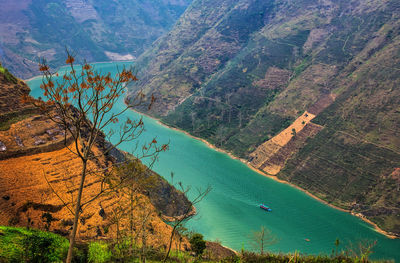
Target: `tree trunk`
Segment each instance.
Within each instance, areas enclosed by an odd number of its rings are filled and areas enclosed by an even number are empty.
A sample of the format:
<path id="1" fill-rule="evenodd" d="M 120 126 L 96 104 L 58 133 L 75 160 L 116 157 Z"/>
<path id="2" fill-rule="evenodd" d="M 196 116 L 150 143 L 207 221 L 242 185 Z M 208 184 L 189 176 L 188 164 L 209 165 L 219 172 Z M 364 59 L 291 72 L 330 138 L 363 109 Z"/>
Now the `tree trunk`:
<path id="1" fill-rule="evenodd" d="M 265 232 L 264 228 L 262 228 L 261 239 L 261 255 L 265 254 L 264 253 L 264 242 Z"/>
<path id="2" fill-rule="evenodd" d="M 166 262 L 167 258 L 168 259 L 172 244 L 173 239 L 175 232 L 176 229 L 178 225 L 177 223 L 176 226 L 175 224 L 172 230 L 169 242 L 168 249 L 163 260 L 163 262 Z"/>
<path id="3" fill-rule="evenodd" d="M 133 226 L 134 228 L 133 215 L 133 208 L 134 206 L 133 201 L 134 203 L 133 196 L 133 186 L 132 184 L 132 189 L 130 189 L 130 208 L 129 215 L 130 233 L 130 246 L 129 251 L 131 256 L 133 256 L 134 246 L 134 244 L 137 242 L 134 242 L 134 236 L 133 231 L 134 233 Z"/>
<path id="4" fill-rule="evenodd" d="M 73 250 L 74 248 L 76 235 L 79 222 L 80 213 L 81 209 L 81 202 L 84 185 L 86 175 L 87 161 L 88 160 L 83 160 L 83 165 L 81 175 L 80 187 L 79 188 L 78 195 L 76 203 L 74 219 L 72 233 L 71 231 L 70 238 L 70 243 L 68 251 L 66 263 L 71 263 L 73 255 Z"/>
<path id="5" fill-rule="evenodd" d="M 146 242 L 147 240 L 146 241 L 147 236 L 146 238 L 146 233 L 145 229 L 143 229 L 142 234 L 142 263 L 146 263 L 146 246 L 147 246 Z"/>

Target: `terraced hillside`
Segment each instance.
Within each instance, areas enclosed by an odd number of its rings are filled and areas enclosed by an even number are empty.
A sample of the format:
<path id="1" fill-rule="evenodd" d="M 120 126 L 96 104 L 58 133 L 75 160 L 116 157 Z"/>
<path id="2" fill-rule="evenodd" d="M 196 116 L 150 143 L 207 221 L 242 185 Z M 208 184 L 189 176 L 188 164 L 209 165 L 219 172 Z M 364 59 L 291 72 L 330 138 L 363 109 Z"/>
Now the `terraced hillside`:
<path id="1" fill-rule="evenodd" d="M 400 164 L 400 86 L 400 40 L 398 36 L 394 41 L 365 61 L 360 58 L 361 65 L 346 78 L 347 89 L 337 97 L 334 103 L 325 110 L 313 121 L 325 128 L 318 134 L 309 140 L 306 146 L 294 157 L 288 161 L 285 168 L 277 177 L 293 182 L 336 205 L 349 209 L 356 213 L 360 213 L 369 218 L 385 229 L 397 234 L 400 233 L 400 194 L 398 171 Z"/>
<path id="2" fill-rule="evenodd" d="M 154 93 L 157 103 L 149 113 L 145 107 L 139 110 L 160 118 L 167 124 L 182 129 L 242 158 L 246 158 L 256 168 L 296 184 L 327 201 L 370 219 L 389 232 L 400 235 L 400 205 L 397 172 L 400 148 L 398 111 L 400 106 L 398 99 L 399 73 L 400 6 L 397 0 L 337 0 L 296 0 L 292 1 L 224 0 L 211 1 L 195 0 L 185 12 L 171 31 L 160 39 L 137 60 L 140 82 L 131 88 L 132 92 L 141 89 L 148 93 Z M 303 119 L 307 113 L 314 119 Z"/>
<path id="3" fill-rule="evenodd" d="M 67 47 L 81 57 L 91 62 L 118 60 L 132 60 L 141 54 L 145 48 L 169 29 L 187 7 L 191 0 L 140 0 L 131 1 L 125 0 L 111 1 L 103 0 L 99 1 L 73 0 L 42 0 L 36 1 L 26 0 L 16 1 L 6 0 L 0 2 L 0 58 L 5 66 L 13 73 L 20 77 L 27 78 L 37 75 L 37 67 L 38 57 L 44 57 L 53 68 L 64 65 L 65 49 Z"/>
<path id="4" fill-rule="evenodd" d="M 29 88 L 19 79 L 7 77 L 5 68 L 1 68 L 0 77 L 0 118 L 1 122 L 0 137 L 0 211 L 0 225 L 8 225 L 27 226 L 42 229 L 47 229 L 63 235 L 68 235 L 73 221 L 73 216 L 69 209 L 72 198 L 76 198 L 77 188 L 81 167 L 81 160 L 65 147 L 72 144 L 70 137 L 63 129 L 39 112 L 21 103 L 21 94 L 29 94 Z M 156 246 L 161 246 L 167 244 L 171 228 L 161 218 L 165 216 L 169 217 L 183 214 L 191 204 L 184 196 L 158 175 L 139 164 L 149 182 L 144 189 L 136 194 L 137 205 L 134 215 L 135 225 L 140 225 L 141 215 L 146 209 L 151 212 L 148 227 L 149 232 L 148 243 Z M 103 195 L 84 206 L 78 235 L 80 240 L 115 237 L 117 230 L 117 222 L 119 231 L 127 231 L 129 223 L 127 218 L 118 219 L 118 210 L 129 204 L 124 193 L 115 191 Z M 126 157 L 125 153 L 115 150 L 106 155 L 100 153 L 106 148 L 104 138 L 100 138 L 93 149 L 94 155 L 102 156 L 89 162 L 89 168 L 84 191 L 83 204 L 98 195 L 104 186 L 104 179 L 106 168 L 113 164 L 123 161 Z M 141 231 L 138 227 L 135 231 Z"/>

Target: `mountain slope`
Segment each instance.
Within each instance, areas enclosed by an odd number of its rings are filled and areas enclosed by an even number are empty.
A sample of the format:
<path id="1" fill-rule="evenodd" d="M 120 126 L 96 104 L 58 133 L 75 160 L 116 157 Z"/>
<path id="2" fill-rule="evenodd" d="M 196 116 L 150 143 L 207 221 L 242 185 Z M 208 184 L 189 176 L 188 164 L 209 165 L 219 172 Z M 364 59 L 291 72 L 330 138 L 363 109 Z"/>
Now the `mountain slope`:
<path id="1" fill-rule="evenodd" d="M 398 107 L 399 57 L 400 7 L 397 1 L 360 0 L 344 1 L 281 0 L 271 1 L 244 0 L 236 1 L 223 0 L 213 1 L 213 5 L 204 0 L 196 0 L 186 11 L 172 30 L 158 41 L 138 59 L 139 77 L 141 81 L 131 91 L 141 89 L 156 96 L 157 102 L 149 113 L 146 108 L 140 110 L 161 118 L 167 124 L 185 130 L 243 158 L 247 158 L 252 165 L 264 172 L 292 182 L 336 205 L 365 215 L 389 232 L 400 234 L 399 201 L 399 189 L 393 186 L 398 174 L 400 143 L 398 135 Z M 379 156 L 375 161 L 370 158 Z"/>
<path id="2" fill-rule="evenodd" d="M 33 107 L 21 104 L 21 96 L 29 94 L 30 90 L 26 84 L 13 76 L 0 64 L 0 206 L 0 225 L 18 225 L 50 230 L 63 235 L 68 235 L 73 221 L 73 216 L 68 207 L 76 195 L 80 179 L 81 163 L 80 159 L 65 146 L 74 146 L 70 135 L 65 135 L 63 129 Z M 156 246 L 166 245 L 172 228 L 162 221 L 163 215 L 168 217 L 182 215 L 191 204 L 182 193 L 178 191 L 159 175 L 141 167 L 141 171 L 146 171 L 146 176 L 149 180 L 142 192 L 138 192 L 135 197 L 138 203 L 143 203 L 143 207 L 136 205 L 134 220 L 140 220 L 140 215 L 145 208 L 152 212 L 148 228 L 152 231 L 149 235 L 149 242 Z M 101 195 L 93 201 L 83 206 L 78 238 L 84 240 L 101 237 L 105 238 L 116 237 L 116 211 L 127 205 L 126 196 L 116 191 Z M 122 162 L 126 155 L 117 149 L 104 154 L 107 143 L 101 135 L 93 148 L 94 154 L 99 157 L 88 162 L 88 173 L 84 190 L 84 202 L 96 197 L 103 187 L 102 178 L 108 174 L 103 174 L 105 168 Z M 120 217 L 118 223 L 119 230 L 128 230 L 128 222 Z M 46 219 L 51 218 L 50 224 Z"/>
<path id="3" fill-rule="evenodd" d="M 12 72 L 21 77 L 27 78 L 37 74 L 36 68 L 38 57 L 43 57 L 47 59 L 49 64 L 54 68 L 64 65 L 65 50 L 66 46 L 72 51 L 78 53 L 80 57 L 85 58 L 90 62 L 114 60 L 129 60 L 133 59 L 142 53 L 145 47 L 149 45 L 171 27 L 186 8 L 191 0 L 173 0 L 141 1 L 137 0 L 133 1 L 124 0 L 110 1 L 102 0 L 98 1 L 72 0 L 32 1 L 28 0 L 16 1 L 5 0 L 0 2 L 0 57 L 4 64 Z"/>
<path id="4" fill-rule="evenodd" d="M 399 187 L 400 143 L 399 139 L 400 123 L 400 77 L 400 36 L 396 38 L 382 50 L 376 53 L 369 59 L 363 62 L 361 66 L 348 77 L 348 89 L 337 97 L 336 101 L 313 121 L 324 126 L 323 131 L 308 141 L 307 145 L 294 158 L 290 159 L 278 177 L 295 183 L 322 197 L 332 203 L 351 210 L 356 213 L 361 213 L 376 222 L 385 229 L 395 233 L 400 233 L 400 202 Z"/>

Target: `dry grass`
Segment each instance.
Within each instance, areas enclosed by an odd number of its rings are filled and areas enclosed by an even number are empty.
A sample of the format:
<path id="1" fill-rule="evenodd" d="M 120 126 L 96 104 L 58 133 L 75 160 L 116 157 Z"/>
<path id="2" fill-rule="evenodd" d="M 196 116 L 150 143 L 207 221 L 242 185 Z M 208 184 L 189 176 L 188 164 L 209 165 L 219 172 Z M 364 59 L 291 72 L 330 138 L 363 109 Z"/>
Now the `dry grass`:
<path id="1" fill-rule="evenodd" d="M 299 117 L 287 128 L 271 139 L 259 146 L 254 152 L 250 154 L 251 160 L 251 165 L 258 169 L 261 169 L 268 173 L 268 174 L 275 175 L 281 170 L 285 161 L 276 163 L 268 162 L 273 158 L 293 139 L 301 138 L 299 140 L 304 140 L 308 137 L 297 136 L 311 121 L 316 115 L 310 113 L 306 111 Z M 286 160 L 294 153 L 287 153 L 285 158 L 282 159 Z"/>
<path id="2" fill-rule="evenodd" d="M 76 198 L 77 188 L 81 166 L 80 160 L 67 149 L 63 148 L 55 151 L 8 159 L 0 161 L 0 191 L 4 197 L 0 199 L 0 225 L 8 225 L 13 221 L 22 226 L 28 226 L 28 217 L 32 220 L 32 227 L 44 230 L 45 224 L 41 218 L 43 213 L 50 212 L 56 220 L 51 225 L 51 230 L 61 233 L 68 233 L 70 227 L 68 223 L 73 217 L 69 210 L 63 206 L 63 202 L 53 193 L 46 180 L 47 178 L 52 187 L 66 203 L 70 203 L 72 198 Z M 123 202 L 127 202 L 126 197 L 120 194 L 113 193 L 102 197 L 84 207 L 82 217 L 86 219 L 83 225 L 82 221 L 78 232 L 78 239 L 87 240 L 101 238 L 115 238 L 116 232 L 116 226 L 112 222 L 112 209 Z M 150 231 L 148 243 L 154 246 L 161 246 L 167 243 L 171 228 L 161 220 L 156 210 L 145 195 L 141 199 L 147 209 L 153 212 L 148 227 Z M 92 161 L 89 166 L 92 173 L 88 175 L 84 192 L 83 202 L 92 198 L 100 191 L 100 174 L 95 172 L 100 167 L 106 166 L 106 159 L 98 159 L 96 163 Z M 127 219 L 120 221 L 120 228 L 127 230 L 128 224 Z M 105 211 L 106 217 L 104 218 L 99 214 L 102 206 Z M 139 226 L 140 218 L 135 218 L 135 225 Z M 134 214 L 140 215 L 141 210 L 137 208 Z M 99 149 L 95 148 L 95 152 L 99 153 Z"/>

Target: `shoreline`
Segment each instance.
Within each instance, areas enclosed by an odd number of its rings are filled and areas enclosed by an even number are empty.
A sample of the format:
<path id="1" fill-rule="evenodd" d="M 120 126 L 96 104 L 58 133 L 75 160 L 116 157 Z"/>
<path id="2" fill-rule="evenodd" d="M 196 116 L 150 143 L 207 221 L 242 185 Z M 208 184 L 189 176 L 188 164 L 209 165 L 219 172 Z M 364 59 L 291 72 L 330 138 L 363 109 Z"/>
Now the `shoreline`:
<path id="1" fill-rule="evenodd" d="M 127 62 L 132 63 L 136 61 L 132 60 L 109 60 L 111 61 L 106 61 L 94 62 L 90 63 L 90 61 L 88 64 L 92 65 L 108 63 L 121 62 Z M 38 76 L 34 76 L 28 79 L 20 79 L 25 82 L 26 82 L 34 80 L 34 79 L 42 77 L 41 75 L 36 75 Z M 67 66 L 69 65 L 62 65 L 64 66 L 60 66 L 55 69 L 55 72 L 57 72 L 62 68 Z M 77 66 L 82 65 L 80 64 L 76 64 Z"/>
<path id="2" fill-rule="evenodd" d="M 129 109 L 139 114 L 147 117 L 154 120 L 159 124 L 167 128 L 183 133 L 188 136 L 194 139 L 202 142 L 208 147 L 218 152 L 226 154 L 231 158 L 239 161 L 246 165 L 247 167 L 261 175 L 267 177 L 280 183 L 286 184 L 295 188 L 301 191 L 312 198 L 330 207 L 350 214 L 359 218 L 365 222 L 373 227 L 375 231 L 385 236 L 390 239 L 400 239 L 400 236 L 394 235 L 382 229 L 375 223 L 370 220 L 360 213 L 355 213 L 350 210 L 341 208 L 330 203 L 320 198 L 306 190 L 302 188 L 287 181 L 282 180 L 274 176 L 268 174 L 262 171 L 257 169 L 250 164 L 247 160 L 240 158 L 225 150 L 219 148 L 214 145 L 206 140 L 192 135 L 186 131 L 173 127 L 169 126 L 161 121 L 160 119 L 138 111 L 131 109 Z M 133 61 L 105 61 L 101 62 L 88 63 L 93 65 L 106 63 L 119 62 L 135 62 Z M 38 75 L 27 80 L 21 80 L 26 82 L 42 76 Z M 123 99 L 123 103 L 125 103 L 125 99 Z M 56 71 L 60 70 L 61 66 Z"/>
<path id="3" fill-rule="evenodd" d="M 166 221 L 169 222 L 175 222 L 187 218 L 185 219 L 192 217 L 196 215 L 197 213 L 196 207 L 192 205 L 191 207 L 191 211 L 190 212 L 186 214 L 180 215 L 174 217 L 174 216 L 161 215 L 161 218 Z"/>
<path id="4" fill-rule="evenodd" d="M 179 129 L 175 127 L 171 127 L 164 123 L 159 119 L 144 113 L 131 109 L 135 112 L 141 115 L 145 116 L 154 120 L 161 125 L 167 128 L 183 133 L 188 136 L 196 140 L 203 142 L 208 147 L 216 151 L 226 154 L 231 158 L 239 161 L 246 165 L 250 169 L 259 174 L 269 178 L 280 183 L 286 184 L 297 189 L 301 191 L 312 198 L 334 209 L 342 211 L 350 214 L 362 220 L 367 223 L 373 227 L 375 231 L 385 236 L 390 239 L 399 239 L 399 237 L 388 232 L 382 229 L 375 223 L 370 220 L 363 215 L 359 213 L 355 213 L 350 210 L 338 207 L 324 200 L 304 189 L 298 186 L 287 181 L 282 180 L 274 176 L 268 174 L 262 171 L 257 169 L 250 164 L 247 160 L 238 157 L 229 152 L 219 148 L 214 145 L 206 140 L 192 135 L 186 131 Z"/>

